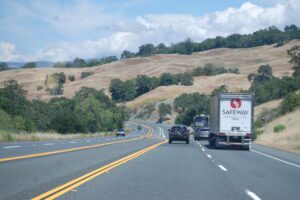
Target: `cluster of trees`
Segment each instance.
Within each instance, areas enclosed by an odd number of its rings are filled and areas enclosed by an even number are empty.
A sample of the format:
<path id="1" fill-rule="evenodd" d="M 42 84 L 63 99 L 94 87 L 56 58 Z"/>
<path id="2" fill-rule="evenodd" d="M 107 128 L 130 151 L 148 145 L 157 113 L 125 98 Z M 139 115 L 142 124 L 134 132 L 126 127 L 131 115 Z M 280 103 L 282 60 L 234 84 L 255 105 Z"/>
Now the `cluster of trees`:
<path id="1" fill-rule="evenodd" d="M 185 93 L 175 98 L 173 105 L 173 109 L 180 114 L 175 118 L 175 123 L 178 124 L 190 125 L 193 121 L 193 117 L 198 114 L 209 114 L 210 96 L 211 95 L 201 94 L 197 92 L 195 93 L 187 94 Z"/>
<path id="2" fill-rule="evenodd" d="M 118 61 L 118 58 L 115 56 L 107 56 L 109 57 L 97 58 L 85 60 L 81 58 L 76 58 L 72 61 L 64 62 L 58 62 L 54 63 L 53 67 L 56 68 L 80 68 L 91 67 L 99 65 L 101 65 L 109 63 L 116 61 Z"/>
<path id="3" fill-rule="evenodd" d="M 52 73 L 52 74 L 48 76 L 48 74 L 46 77 L 45 84 L 47 87 L 47 91 L 49 91 L 51 95 L 59 95 L 63 94 L 63 85 L 66 81 L 66 76 L 64 72 L 58 72 L 56 73 Z"/>
<path id="4" fill-rule="evenodd" d="M 172 106 L 169 104 L 161 103 L 158 108 L 159 117 L 159 121 L 161 122 L 165 120 L 167 116 L 167 115 L 171 115 L 172 111 Z"/>
<path id="5" fill-rule="evenodd" d="M 192 85 L 193 83 L 193 78 L 190 73 L 182 73 L 176 74 L 164 73 L 157 77 L 149 77 L 145 75 L 138 75 L 136 78 L 128 80 L 123 81 L 119 79 L 113 79 L 110 84 L 110 88 L 109 88 L 111 93 L 112 99 L 117 102 L 129 101 L 134 99 L 141 95 L 146 93 L 158 87 L 158 86 L 179 85 L 177 84 L 186 85 Z"/>
<path id="6" fill-rule="evenodd" d="M 139 75 L 134 79 L 123 81 L 119 79 L 112 79 L 110 86 L 110 91 L 112 95 L 112 99 L 117 102 L 129 101 L 134 99 L 160 86 L 179 85 L 184 85 L 188 86 L 193 85 L 193 76 L 211 76 L 224 73 L 239 73 L 239 68 L 226 68 L 222 66 L 218 67 L 208 62 L 204 67 L 198 67 L 190 71 L 182 73 L 176 74 L 164 73 L 157 77 L 149 77 L 145 75 Z"/>
<path id="7" fill-rule="evenodd" d="M 270 27 L 266 29 L 259 30 L 251 34 L 243 34 L 245 35 L 238 34 L 234 34 L 224 37 L 219 36 L 215 38 L 207 39 L 200 43 L 194 42 L 190 39 L 177 43 L 171 44 L 169 47 L 162 43 L 161 43 L 156 46 L 152 44 L 145 44 L 139 47 L 139 51 L 135 53 L 127 50 L 123 51 L 121 55 L 122 59 L 126 58 L 130 58 L 140 56 L 149 56 L 155 54 L 170 54 L 174 53 L 183 54 L 190 54 L 194 52 L 198 52 L 216 48 L 246 48 L 259 46 L 264 45 L 268 45 L 277 43 L 277 46 L 283 45 L 287 41 L 300 38 L 300 28 L 295 25 L 285 26 L 283 32 L 274 26 Z"/>
<path id="8" fill-rule="evenodd" d="M 0 62 L 0 71 L 3 71 L 11 69 L 9 68 L 7 63 L 5 62 Z"/>
<path id="9" fill-rule="evenodd" d="M 32 68 L 36 68 L 37 66 L 35 62 L 29 62 L 25 64 L 21 67 L 24 69 Z"/>
<path id="10" fill-rule="evenodd" d="M 281 78 L 274 77 L 272 73 L 272 68 L 268 65 L 263 65 L 259 67 L 258 72 L 257 74 L 251 74 L 247 77 L 251 82 L 251 86 L 249 90 L 249 92 L 253 92 L 255 94 L 256 104 L 260 104 L 266 102 L 276 99 L 282 98 L 289 94 L 290 93 L 296 91 L 300 89 L 300 75 L 297 75 L 294 71 L 294 76 L 290 77 L 289 76 L 285 76 Z"/>
<path id="11" fill-rule="evenodd" d="M 212 76 L 225 73 L 232 73 L 239 74 L 239 68 L 235 67 L 232 67 L 226 68 L 222 66 L 218 67 L 211 63 L 206 63 L 204 67 L 198 67 L 194 69 L 190 72 L 192 76 Z"/>
<path id="12" fill-rule="evenodd" d="M 72 99 L 60 98 L 52 98 L 49 102 L 45 102 L 38 100 L 29 101 L 25 97 L 26 92 L 22 88 L 16 81 L 11 80 L 4 83 L 4 88 L 0 88 L 0 116 L 1 122 L 0 129 L 7 131 L 22 132 L 49 131 L 55 131 L 61 133 L 93 133 L 101 131 L 110 131 L 122 126 L 122 122 L 127 118 L 127 113 L 125 108 L 116 106 L 102 90 L 99 91 L 91 88 L 83 87 Z"/>

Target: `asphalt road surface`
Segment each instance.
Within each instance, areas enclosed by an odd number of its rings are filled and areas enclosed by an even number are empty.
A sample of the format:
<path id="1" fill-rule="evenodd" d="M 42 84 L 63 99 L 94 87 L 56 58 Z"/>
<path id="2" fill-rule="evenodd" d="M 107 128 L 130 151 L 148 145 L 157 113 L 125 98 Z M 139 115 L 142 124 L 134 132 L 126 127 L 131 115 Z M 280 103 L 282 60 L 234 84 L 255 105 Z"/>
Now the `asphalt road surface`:
<path id="1" fill-rule="evenodd" d="M 245 151 L 238 149 L 223 149 L 219 150 L 209 148 L 207 141 L 203 140 L 199 142 L 191 140 L 190 145 L 182 142 L 177 142 L 170 144 L 164 142 L 167 137 L 167 126 L 160 124 L 142 123 L 147 126 L 142 130 L 135 130 L 126 137 L 121 139 L 113 137 L 77 140 L 17 143 L 0 143 L 0 199 L 90 199 L 112 200 L 117 199 L 139 200 L 144 199 L 237 199 L 273 200 L 280 199 L 300 199 L 300 156 L 295 154 L 285 152 L 253 144 L 252 151 Z M 6 160 L 4 159 L 20 157 L 18 159 Z M 48 152 L 55 152 L 49 155 L 43 155 Z M 61 151 L 72 149 L 66 152 Z M 21 158 L 27 155 L 31 156 Z"/>

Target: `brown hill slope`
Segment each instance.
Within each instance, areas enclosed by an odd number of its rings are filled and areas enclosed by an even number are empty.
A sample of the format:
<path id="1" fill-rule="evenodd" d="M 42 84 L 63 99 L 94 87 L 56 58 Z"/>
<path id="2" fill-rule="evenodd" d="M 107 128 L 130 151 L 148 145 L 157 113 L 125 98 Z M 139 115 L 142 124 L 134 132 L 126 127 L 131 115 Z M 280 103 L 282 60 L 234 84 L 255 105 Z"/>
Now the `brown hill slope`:
<path id="1" fill-rule="evenodd" d="M 291 113 L 289 113 L 283 116 L 278 118 L 271 122 L 267 124 L 263 127 L 264 133 L 257 138 L 256 143 L 281 149 L 300 153 L 300 142 L 299 144 L 300 138 L 299 130 L 300 128 L 299 120 L 300 114 L 300 109 L 297 109 L 297 110 Z M 287 128 L 281 132 L 275 133 L 274 134 L 273 128 L 281 123 L 283 125 Z"/>
<path id="2" fill-rule="evenodd" d="M 178 73 L 186 71 L 198 66 L 203 66 L 207 63 L 212 63 L 219 66 L 236 67 L 240 67 L 241 76 L 245 76 L 251 72 L 255 72 L 260 65 L 265 64 L 270 64 L 273 68 L 274 74 L 280 76 L 291 73 L 291 66 L 288 62 L 286 51 L 294 45 L 300 45 L 300 40 L 294 40 L 280 47 L 276 48 L 272 45 L 243 49 L 228 49 L 224 48 L 195 53 L 191 55 L 179 55 L 175 54 L 165 55 L 156 55 L 149 57 L 127 59 L 112 63 L 92 68 L 70 69 L 65 68 L 63 69 L 52 68 L 44 69 L 25 69 L 6 71 L 0 73 L 0 84 L 7 80 L 14 79 L 21 83 L 28 92 L 28 99 L 38 98 L 43 99 L 48 99 L 52 97 L 45 89 L 45 80 L 47 75 L 56 72 L 63 72 L 67 75 L 75 75 L 76 79 L 74 82 L 67 81 L 64 85 L 64 92 L 63 96 L 70 97 L 83 86 L 91 87 L 99 89 L 102 88 L 108 88 L 111 79 L 115 78 L 126 79 L 132 78 L 139 74 L 145 74 L 151 76 L 156 76 L 164 72 Z M 79 79 L 82 71 L 93 71 L 93 75 L 83 79 Z M 218 79 L 211 85 L 219 85 L 227 79 L 223 77 L 224 79 Z M 213 81 L 216 77 L 197 78 L 196 83 L 198 83 L 198 79 Z M 36 86 L 43 86 L 42 90 L 38 91 Z M 182 86 L 170 86 L 176 88 L 185 88 Z M 202 89 L 208 91 L 203 85 Z M 186 91 L 184 89 L 173 89 L 178 90 Z"/>

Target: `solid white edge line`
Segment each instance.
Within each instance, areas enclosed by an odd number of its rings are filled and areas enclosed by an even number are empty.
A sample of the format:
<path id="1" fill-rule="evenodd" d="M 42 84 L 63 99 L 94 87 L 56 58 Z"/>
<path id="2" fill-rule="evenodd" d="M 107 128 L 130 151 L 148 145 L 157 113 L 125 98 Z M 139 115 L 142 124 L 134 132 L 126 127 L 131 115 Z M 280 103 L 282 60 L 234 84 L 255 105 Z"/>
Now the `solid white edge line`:
<path id="1" fill-rule="evenodd" d="M 224 171 L 228 171 L 227 170 L 224 166 L 220 165 L 218 165 L 219 168 Z"/>
<path id="2" fill-rule="evenodd" d="M 261 200 L 257 195 L 249 190 L 246 189 L 245 191 L 248 196 L 249 196 L 254 200 Z"/>
<path id="3" fill-rule="evenodd" d="M 22 146 L 7 146 L 2 148 L 8 149 L 13 148 L 18 148 Z"/>
<path id="4" fill-rule="evenodd" d="M 284 163 L 287 164 L 292 165 L 292 166 L 300 168 L 300 165 L 295 164 L 281 159 L 275 157 L 258 151 L 252 149 L 251 151 L 262 155 L 273 159 Z"/>

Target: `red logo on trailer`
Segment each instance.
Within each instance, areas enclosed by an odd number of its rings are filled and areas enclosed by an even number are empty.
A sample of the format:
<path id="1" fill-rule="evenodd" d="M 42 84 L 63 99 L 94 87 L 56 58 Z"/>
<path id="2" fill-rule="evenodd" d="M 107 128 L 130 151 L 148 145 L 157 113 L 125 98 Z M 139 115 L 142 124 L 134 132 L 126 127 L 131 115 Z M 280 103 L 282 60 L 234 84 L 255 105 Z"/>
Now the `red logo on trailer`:
<path id="1" fill-rule="evenodd" d="M 242 103 L 240 99 L 232 99 L 230 102 L 230 104 L 231 108 L 236 109 L 240 108 Z"/>

